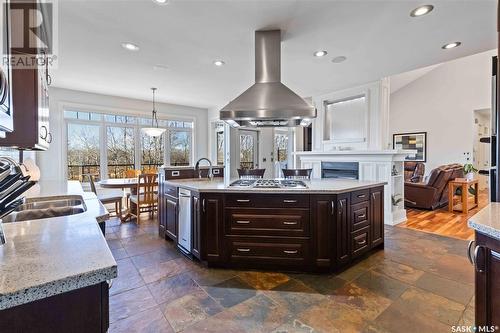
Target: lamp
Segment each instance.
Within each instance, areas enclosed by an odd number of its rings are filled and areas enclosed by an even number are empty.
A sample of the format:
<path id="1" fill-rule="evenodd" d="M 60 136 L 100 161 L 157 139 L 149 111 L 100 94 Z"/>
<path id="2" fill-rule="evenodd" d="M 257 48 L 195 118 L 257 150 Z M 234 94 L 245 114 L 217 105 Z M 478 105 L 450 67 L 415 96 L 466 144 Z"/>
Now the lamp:
<path id="1" fill-rule="evenodd" d="M 151 88 L 153 96 L 152 100 L 153 104 L 152 115 L 152 122 L 151 127 L 142 128 L 141 131 L 145 134 L 152 137 L 157 137 L 162 135 L 165 131 L 165 129 L 161 128 L 158 127 L 157 110 L 156 112 L 155 105 L 155 93 L 157 89 L 158 88 Z"/>

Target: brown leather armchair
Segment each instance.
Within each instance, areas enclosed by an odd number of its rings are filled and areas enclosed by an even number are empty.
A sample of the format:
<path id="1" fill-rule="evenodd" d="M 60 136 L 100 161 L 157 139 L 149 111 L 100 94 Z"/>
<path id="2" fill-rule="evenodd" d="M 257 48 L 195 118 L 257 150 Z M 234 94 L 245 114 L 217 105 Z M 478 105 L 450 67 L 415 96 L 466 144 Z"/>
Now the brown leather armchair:
<path id="1" fill-rule="evenodd" d="M 409 162 L 404 162 L 404 181 L 407 182 L 418 183 L 423 181 L 423 177 L 425 172 L 425 164 L 422 162 L 407 161 Z"/>
<path id="2" fill-rule="evenodd" d="M 405 205 L 408 207 L 433 210 L 445 206 L 448 202 L 448 182 L 453 179 L 463 177 L 463 166 L 459 164 L 452 164 L 448 165 L 444 165 L 432 170 L 427 183 L 419 183 L 405 182 Z"/>

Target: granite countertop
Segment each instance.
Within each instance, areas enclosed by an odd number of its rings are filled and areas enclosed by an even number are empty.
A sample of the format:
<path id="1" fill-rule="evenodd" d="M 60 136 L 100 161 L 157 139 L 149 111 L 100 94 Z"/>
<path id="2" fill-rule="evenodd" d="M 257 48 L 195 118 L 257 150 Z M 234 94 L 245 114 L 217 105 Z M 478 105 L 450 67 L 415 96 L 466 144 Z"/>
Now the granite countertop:
<path id="1" fill-rule="evenodd" d="M 3 224 L 6 243 L 0 246 L 0 310 L 12 307 L 69 291 L 96 284 L 117 277 L 117 265 L 96 220 L 102 220 L 108 218 L 108 212 L 93 193 L 83 192 L 79 182 L 56 182 L 43 182 L 32 187 L 26 194 L 26 198 L 68 195 L 79 195 L 83 197 L 87 210 L 83 213 L 74 215 Z"/>
<path id="2" fill-rule="evenodd" d="M 199 179 L 195 179 L 166 180 L 167 184 L 199 192 L 239 193 L 243 192 L 262 193 L 298 193 L 321 194 L 334 194 L 375 187 L 385 185 L 385 182 L 373 182 L 354 180 L 339 179 L 335 180 L 331 179 L 323 179 L 304 181 L 309 188 L 263 188 L 233 187 L 227 186 L 237 179 L 233 179 L 225 183 L 224 178 L 215 178 L 209 181 L 207 178 Z"/>
<path id="3" fill-rule="evenodd" d="M 482 209 L 468 220 L 468 226 L 476 231 L 496 239 L 500 241 L 500 203 L 493 202 L 487 206 Z"/>

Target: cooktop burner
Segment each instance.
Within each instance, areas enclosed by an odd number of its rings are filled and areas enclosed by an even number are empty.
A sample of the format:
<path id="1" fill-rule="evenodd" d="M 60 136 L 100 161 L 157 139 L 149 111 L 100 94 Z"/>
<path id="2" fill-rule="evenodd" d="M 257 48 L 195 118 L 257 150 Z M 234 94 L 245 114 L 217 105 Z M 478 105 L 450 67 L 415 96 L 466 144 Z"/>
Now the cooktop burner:
<path id="1" fill-rule="evenodd" d="M 266 179 L 239 179 L 230 184 L 230 186 L 235 187 L 270 188 L 307 188 L 307 185 L 303 181 L 299 180 L 288 180 Z"/>

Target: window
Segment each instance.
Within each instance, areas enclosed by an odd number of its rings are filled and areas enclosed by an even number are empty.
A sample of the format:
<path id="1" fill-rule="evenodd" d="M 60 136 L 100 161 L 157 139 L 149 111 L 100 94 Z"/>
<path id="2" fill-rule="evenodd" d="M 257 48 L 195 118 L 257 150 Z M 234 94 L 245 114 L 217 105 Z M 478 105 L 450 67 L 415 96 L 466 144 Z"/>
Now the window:
<path id="1" fill-rule="evenodd" d="M 117 178 L 125 176 L 125 171 L 129 169 L 140 169 L 144 171 L 153 171 L 163 164 L 172 165 L 190 165 L 192 161 L 192 140 L 193 122 L 159 119 L 159 126 L 167 130 L 165 134 L 157 138 L 149 137 L 141 132 L 141 128 L 151 126 L 151 118 L 114 114 L 103 114 L 96 112 L 91 112 L 72 110 L 64 110 L 64 116 L 66 121 L 67 137 L 67 154 L 68 178 L 82 180 L 82 174 L 93 173 L 99 178 Z"/>
<path id="2" fill-rule="evenodd" d="M 288 155 L 288 134 L 286 133 L 276 133 L 275 136 L 275 141 L 274 145 L 276 153 L 276 161 L 280 162 L 284 162 L 287 161 Z"/>
<path id="3" fill-rule="evenodd" d="M 215 125 L 215 130 L 216 138 L 215 143 L 216 141 L 216 157 L 217 165 L 223 165 L 224 163 L 224 126 L 222 122 L 217 122 Z"/>
<path id="4" fill-rule="evenodd" d="M 107 163 L 108 177 L 111 178 L 124 178 L 126 170 L 135 169 L 134 129 L 129 127 L 115 127 L 107 126 L 107 157 L 108 165 Z"/>
<path id="5" fill-rule="evenodd" d="M 258 157 L 257 150 L 257 132 L 253 131 L 246 131 L 240 130 L 240 169 L 253 169 L 257 167 L 257 155 Z"/>
<path id="6" fill-rule="evenodd" d="M 169 136 L 170 150 L 170 165 L 177 166 L 184 166 L 190 164 L 191 148 L 191 142 L 190 144 L 191 137 L 190 132 L 177 130 L 175 130 L 170 132 Z"/>
<path id="7" fill-rule="evenodd" d="M 94 175 L 97 179 L 100 178 L 100 129 L 98 125 L 92 125 L 76 123 L 69 123 L 67 130 L 67 138 L 68 142 L 67 149 L 67 153 L 68 179 L 84 181 L 82 175 L 89 174 Z"/>

